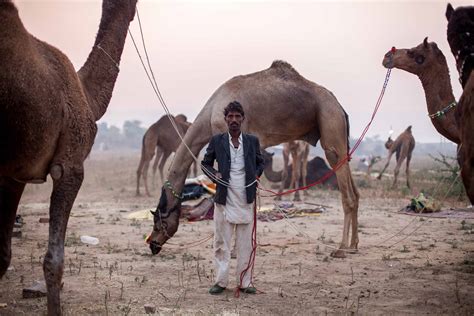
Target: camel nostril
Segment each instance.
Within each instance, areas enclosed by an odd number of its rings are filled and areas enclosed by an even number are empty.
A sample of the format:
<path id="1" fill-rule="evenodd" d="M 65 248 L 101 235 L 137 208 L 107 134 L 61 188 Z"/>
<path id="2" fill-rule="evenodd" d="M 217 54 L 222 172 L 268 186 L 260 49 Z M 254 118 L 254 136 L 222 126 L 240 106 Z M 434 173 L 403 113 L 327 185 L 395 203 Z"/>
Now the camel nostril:
<path id="1" fill-rule="evenodd" d="M 386 58 L 387 56 L 387 58 L 392 56 L 392 52 L 390 51 L 386 53 L 385 56 Z"/>

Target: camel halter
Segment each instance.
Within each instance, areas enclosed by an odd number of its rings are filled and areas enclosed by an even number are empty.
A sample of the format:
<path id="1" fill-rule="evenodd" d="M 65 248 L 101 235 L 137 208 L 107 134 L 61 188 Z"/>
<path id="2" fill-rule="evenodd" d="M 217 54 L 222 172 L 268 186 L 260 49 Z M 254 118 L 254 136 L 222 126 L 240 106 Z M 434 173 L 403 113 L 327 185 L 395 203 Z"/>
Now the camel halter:
<path id="1" fill-rule="evenodd" d="M 106 52 L 100 45 L 100 43 L 95 46 L 102 51 L 112 62 L 114 64 L 118 71 L 120 71 L 120 69 L 119 65 L 111 56 L 111 55 Z"/>
<path id="2" fill-rule="evenodd" d="M 433 114 L 428 114 L 428 116 L 432 119 L 438 118 L 443 116 L 452 109 L 456 107 L 458 102 L 454 101 L 441 110 L 438 111 Z"/>

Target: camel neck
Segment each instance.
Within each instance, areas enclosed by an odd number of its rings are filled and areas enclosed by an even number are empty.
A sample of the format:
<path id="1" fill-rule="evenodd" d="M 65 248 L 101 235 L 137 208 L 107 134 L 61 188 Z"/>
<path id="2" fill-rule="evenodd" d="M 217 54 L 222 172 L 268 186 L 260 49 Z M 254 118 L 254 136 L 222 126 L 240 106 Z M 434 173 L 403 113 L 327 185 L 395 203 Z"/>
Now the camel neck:
<path id="1" fill-rule="evenodd" d="M 94 47 L 88 57 L 87 61 L 78 73 L 82 83 L 96 120 L 100 119 L 105 112 L 112 96 L 112 91 L 116 81 L 119 71 L 118 67 L 123 50 L 129 24 L 133 17 L 135 8 L 136 0 L 132 1 L 120 1 L 104 0 L 102 7 L 102 16 Z"/>
<path id="2" fill-rule="evenodd" d="M 173 188 L 176 192 L 181 193 L 184 186 L 185 181 L 189 168 L 194 160 L 186 147 L 182 144 L 180 144 L 177 149 L 171 166 L 169 172 L 167 179 L 171 184 Z M 193 124 L 188 130 L 184 137 L 184 141 L 190 148 L 190 149 L 195 156 L 198 156 L 201 149 L 208 143 L 211 136 L 210 126 L 208 120 L 200 121 L 198 117 Z M 167 192 L 168 202 L 168 208 L 174 207 L 179 201 L 173 197 Z"/>
<path id="3" fill-rule="evenodd" d="M 0 34 L 1 44 L 5 45 L 5 41 L 18 41 L 18 36 L 24 35 L 28 34 L 22 23 L 17 10 L 13 3 L 9 2 L 0 2 L 0 23 L 2 26 L 0 29 Z"/>
<path id="4" fill-rule="evenodd" d="M 442 110 L 447 106 L 455 101 L 455 98 L 452 91 L 449 72 L 446 62 L 443 55 L 444 62 L 431 68 L 427 71 L 419 75 L 420 80 L 424 89 L 428 113 L 430 115 Z M 450 140 L 456 143 L 459 143 L 459 134 L 455 118 L 454 111 L 450 111 L 443 116 L 438 118 L 433 118 L 432 122 L 437 131 Z"/>

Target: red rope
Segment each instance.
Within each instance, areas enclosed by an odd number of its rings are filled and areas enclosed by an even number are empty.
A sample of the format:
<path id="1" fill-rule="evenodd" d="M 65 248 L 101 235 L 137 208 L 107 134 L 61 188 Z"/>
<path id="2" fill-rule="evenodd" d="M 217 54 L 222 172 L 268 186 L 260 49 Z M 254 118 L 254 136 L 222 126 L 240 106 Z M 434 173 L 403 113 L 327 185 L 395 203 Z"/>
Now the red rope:
<path id="1" fill-rule="evenodd" d="M 256 254 L 257 242 L 257 205 L 256 200 L 255 198 L 253 209 L 253 217 L 252 242 L 252 249 L 247 267 L 240 273 L 240 282 L 239 286 L 235 289 L 234 295 L 237 299 L 240 295 L 240 290 L 242 287 L 243 279 L 246 273 L 250 270 L 250 283 L 248 287 L 253 286 L 253 274 Z"/>
<path id="2" fill-rule="evenodd" d="M 343 159 L 336 164 L 332 169 L 327 172 L 319 179 L 317 181 L 305 186 L 281 192 L 275 192 L 269 189 L 259 188 L 260 190 L 272 193 L 271 195 L 261 197 L 267 197 L 280 196 L 290 194 L 297 191 L 305 190 L 311 187 L 322 183 L 338 171 L 342 166 L 344 164 L 349 160 L 364 138 L 377 113 L 384 95 L 387 86 L 391 71 L 391 69 L 388 69 L 387 72 L 382 89 L 377 101 L 369 123 L 367 124 L 358 140 L 356 142 L 354 146 Z"/>

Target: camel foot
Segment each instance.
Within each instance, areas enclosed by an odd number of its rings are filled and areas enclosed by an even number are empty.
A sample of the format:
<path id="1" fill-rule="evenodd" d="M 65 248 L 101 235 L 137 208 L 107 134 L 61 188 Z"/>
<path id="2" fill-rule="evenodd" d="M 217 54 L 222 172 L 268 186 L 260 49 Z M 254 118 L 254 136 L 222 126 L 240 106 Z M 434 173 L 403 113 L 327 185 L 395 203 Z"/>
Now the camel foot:
<path id="1" fill-rule="evenodd" d="M 274 200 L 279 201 L 281 201 L 282 197 L 281 199 L 281 195 L 280 197 L 279 195 L 275 197 Z"/>
<path id="2" fill-rule="evenodd" d="M 295 196 L 293 200 L 293 201 L 298 202 L 302 201 L 300 200 L 302 199 L 298 196 Z"/>
<path id="3" fill-rule="evenodd" d="M 336 250 L 332 252 L 331 252 L 330 256 L 334 258 L 346 258 L 346 256 L 345 251 L 344 251 L 340 249 L 339 249 L 337 250 Z"/>

